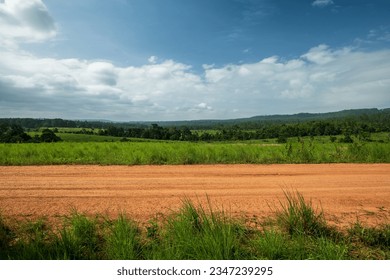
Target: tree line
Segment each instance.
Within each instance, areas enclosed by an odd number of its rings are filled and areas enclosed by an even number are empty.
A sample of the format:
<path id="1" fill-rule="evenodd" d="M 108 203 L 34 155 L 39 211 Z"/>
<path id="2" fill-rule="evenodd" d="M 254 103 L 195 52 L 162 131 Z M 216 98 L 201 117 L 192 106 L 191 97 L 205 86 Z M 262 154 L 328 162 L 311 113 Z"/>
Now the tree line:
<path id="1" fill-rule="evenodd" d="M 52 119 L 16 118 L 0 118 L 0 123 L 15 124 L 21 126 L 26 129 L 51 128 L 75 128 L 106 129 L 111 126 L 127 128 L 146 128 L 153 124 L 157 124 L 163 127 L 187 127 L 192 130 L 202 129 L 205 130 L 225 128 L 229 128 L 237 125 L 242 129 L 246 130 L 253 129 L 261 129 L 264 125 L 277 124 L 282 124 L 305 123 L 312 121 L 329 121 L 350 119 L 360 122 L 378 123 L 381 126 L 386 125 L 389 130 L 390 116 L 390 108 L 386 109 L 373 109 L 363 109 L 345 110 L 337 112 L 323 113 L 311 114 L 313 113 L 302 113 L 290 115 L 280 115 L 258 116 L 247 118 L 224 120 L 203 120 L 181 121 L 169 121 L 137 122 L 133 121 L 125 122 L 115 122 L 103 120 L 67 120 L 58 118 Z"/>
<path id="2" fill-rule="evenodd" d="M 382 124 L 346 119 L 347 120 L 311 121 L 302 123 L 278 124 L 265 124 L 256 129 L 248 130 L 237 125 L 229 127 L 221 127 L 210 131 L 206 130 L 202 131 L 192 130 L 187 127 L 162 127 L 157 124 L 153 124 L 149 127 L 145 128 L 126 128 L 113 126 L 99 131 L 99 135 L 114 136 L 128 138 L 140 138 L 164 140 L 195 141 L 223 141 L 252 140 L 276 138 L 282 143 L 287 141 L 289 137 L 324 136 L 330 136 L 343 135 L 342 141 L 347 142 L 353 142 L 351 136 L 355 136 L 364 141 L 370 141 L 370 134 L 378 132 L 390 132 L 390 128 L 388 124 Z"/>
<path id="3" fill-rule="evenodd" d="M 198 130 L 194 127 L 188 126 L 163 126 L 158 123 L 153 123 L 149 125 L 145 123 L 115 123 L 79 121 L 70 121 L 59 119 L 0 119 L 0 142 L 16 143 L 21 142 L 54 142 L 60 140 L 51 129 L 45 129 L 40 136 L 31 137 L 23 130 L 42 127 L 63 128 L 71 127 L 81 129 L 73 133 L 88 134 L 96 134 L 100 135 L 122 137 L 124 140 L 128 138 L 140 138 L 162 140 L 185 141 L 227 141 L 264 139 L 277 138 L 280 143 L 286 142 L 289 137 L 322 136 L 329 136 L 334 140 L 336 135 L 343 135 L 342 142 L 352 142 L 353 135 L 362 140 L 370 141 L 370 134 L 378 132 L 390 132 L 390 110 L 385 110 L 375 110 L 369 114 L 363 113 L 354 115 L 347 115 L 343 117 L 332 119 L 308 120 L 306 115 L 302 118 L 296 118 L 300 115 L 295 115 L 295 121 L 282 121 L 275 119 L 271 121 L 256 121 L 231 124 L 214 123 L 210 130 Z"/>
<path id="4" fill-rule="evenodd" d="M 32 137 L 25 132 L 23 128 L 19 125 L 13 124 L 12 125 L 4 123 L 0 123 L 0 143 L 29 143 L 52 142 L 56 142 L 61 141 L 61 138 L 56 135 L 52 130 L 48 129 L 43 130 L 40 135 L 36 135 Z"/>

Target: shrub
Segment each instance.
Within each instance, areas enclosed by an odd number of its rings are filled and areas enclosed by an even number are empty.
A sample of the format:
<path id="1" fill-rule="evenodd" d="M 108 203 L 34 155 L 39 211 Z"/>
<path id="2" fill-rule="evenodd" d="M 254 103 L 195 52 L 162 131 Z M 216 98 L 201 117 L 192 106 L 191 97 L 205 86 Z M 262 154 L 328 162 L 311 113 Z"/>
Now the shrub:
<path id="1" fill-rule="evenodd" d="M 48 129 L 44 129 L 40 137 L 41 142 L 55 142 L 62 141 L 61 138 L 56 135 L 52 130 Z"/>

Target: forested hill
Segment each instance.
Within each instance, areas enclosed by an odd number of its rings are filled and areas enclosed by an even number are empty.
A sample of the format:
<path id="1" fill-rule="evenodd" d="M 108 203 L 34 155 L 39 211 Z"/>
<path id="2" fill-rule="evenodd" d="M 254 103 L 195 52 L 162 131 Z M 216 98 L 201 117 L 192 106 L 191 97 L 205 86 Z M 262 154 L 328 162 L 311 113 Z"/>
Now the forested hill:
<path id="1" fill-rule="evenodd" d="M 348 119 L 360 121 L 370 121 L 386 123 L 390 123 L 390 108 L 384 109 L 363 109 L 345 110 L 336 112 L 322 113 L 303 113 L 288 115 L 279 115 L 257 116 L 246 118 L 222 120 L 203 120 L 181 121 L 166 121 L 138 122 L 129 120 L 129 122 L 116 122 L 93 120 L 66 120 L 57 118 L 53 119 L 16 118 L 0 118 L 0 124 L 5 123 L 11 125 L 18 125 L 28 129 L 32 129 L 44 127 L 66 127 L 99 128 L 103 129 L 114 126 L 127 128 L 142 127 L 148 127 L 152 124 L 157 124 L 163 127 L 187 127 L 191 129 L 212 129 L 224 127 L 229 127 L 237 125 L 244 129 L 255 129 L 267 124 L 299 123 L 311 121 L 332 120 L 344 120 Z"/>
<path id="2" fill-rule="evenodd" d="M 376 114 L 385 113 L 390 114 L 390 108 L 380 110 L 375 108 L 373 109 L 365 109 L 345 110 L 336 112 L 322 113 L 313 114 L 309 113 L 302 113 L 291 115 L 281 115 L 261 116 L 257 116 L 247 119 L 250 121 L 258 121 L 271 120 L 276 121 L 274 120 L 285 121 L 297 121 L 316 120 L 320 120 L 333 119 L 353 117 L 357 116 L 372 115 Z"/>
<path id="3" fill-rule="evenodd" d="M 186 126 L 195 129 L 211 129 L 221 125 L 228 126 L 239 125 L 240 127 L 249 129 L 256 128 L 260 125 L 261 126 L 267 123 L 271 124 L 274 123 L 297 123 L 311 121 L 345 119 L 347 118 L 356 119 L 366 118 L 370 116 L 380 116 L 389 119 L 390 117 L 390 108 L 380 109 L 373 108 L 371 109 L 355 109 L 324 113 L 302 113 L 287 115 L 270 115 L 256 116 L 248 118 L 243 118 L 223 120 L 204 120 L 182 121 L 152 122 L 147 122 L 148 124 L 155 123 L 161 126 L 170 127 L 176 126 L 177 127 Z"/>

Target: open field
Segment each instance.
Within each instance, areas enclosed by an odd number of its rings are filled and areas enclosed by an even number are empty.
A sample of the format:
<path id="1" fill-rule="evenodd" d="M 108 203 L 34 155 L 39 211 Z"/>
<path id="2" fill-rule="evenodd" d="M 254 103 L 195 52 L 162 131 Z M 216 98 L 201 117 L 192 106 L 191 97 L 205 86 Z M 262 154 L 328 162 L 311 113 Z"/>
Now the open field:
<path id="1" fill-rule="evenodd" d="M 68 214 L 73 208 L 88 214 L 103 213 L 113 217 L 124 211 L 138 221 L 146 221 L 160 214 L 166 214 L 179 208 L 184 198 L 189 198 L 195 201 L 205 202 L 207 194 L 214 206 L 222 208 L 236 216 L 244 215 L 248 218 L 264 218 L 272 214 L 272 208 L 278 205 L 278 199 L 283 199 L 283 190 L 297 190 L 308 199 L 312 199 L 315 206 L 322 206 L 328 220 L 339 226 L 347 226 L 357 221 L 370 224 L 388 223 L 390 216 L 390 164 L 331 164 L 311 165 L 216 165 L 176 166 L 26 166 L 0 167 L 0 208 L 4 216 L 25 217 L 47 217 L 52 218 Z"/>
<path id="2" fill-rule="evenodd" d="M 321 143 L 317 141 L 306 141 L 282 144 L 249 142 L 226 143 L 184 142 L 163 141 L 145 142 L 110 142 L 106 143 L 90 142 L 81 143 L 71 142 L 43 143 L 0 144 L 0 165 L 51 165 L 72 164 L 129 165 L 204 164 L 255 164 L 290 163 L 390 163 L 390 143 L 364 142 L 358 142 L 350 144 L 340 143 Z"/>

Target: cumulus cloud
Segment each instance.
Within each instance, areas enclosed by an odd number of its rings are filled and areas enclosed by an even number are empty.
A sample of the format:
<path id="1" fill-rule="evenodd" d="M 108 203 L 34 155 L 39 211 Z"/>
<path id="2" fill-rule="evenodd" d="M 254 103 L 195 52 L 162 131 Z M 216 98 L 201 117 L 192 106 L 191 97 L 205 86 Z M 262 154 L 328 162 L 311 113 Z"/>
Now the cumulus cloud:
<path id="1" fill-rule="evenodd" d="M 0 2 L 0 38 L 3 43 L 5 42 L 9 44 L 15 40 L 20 40 L 32 42 L 45 40 L 56 35 L 56 26 L 54 21 L 43 2 L 40 0 L 5 0 Z"/>
<path id="2" fill-rule="evenodd" d="M 11 111 L 21 113 L 20 108 L 35 107 L 39 104 L 48 104 L 60 114 L 79 111 L 74 117 L 90 112 L 95 108 L 94 115 L 103 114 L 114 119 L 149 119 L 164 109 L 169 116 L 170 110 L 174 113 L 176 104 L 193 104 L 197 101 L 192 94 L 199 96 L 203 94 L 201 77 L 189 72 L 190 66 L 170 60 L 164 61 L 158 64 L 150 64 L 137 67 L 118 67 L 107 61 L 88 61 L 77 59 L 63 59 L 41 58 L 19 50 L 0 50 L 1 59 L 0 64 L 0 107 L 3 115 L 8 113 L 7 108 L 15 108 Z M 39 110 L 44 114 L 47 110 Z"/>
<path id="3" fill-rule="evenodd" d="M 329 111 L 347 108 L 378 107 L 389 106 L 390 102 L 388 88 L 390 84 L 390 80 L 385 73 L 390 70 L 390 51 L 362 52 L 346 49 L 333 50 L 323 44 L 311 49 L 299 58 L 285 61 L 275 57 L 266 58 L 256 63 L 240 65 L 229 65 L 222 68 L 206 69 L 206 79 L 209 83 L 209 89 L 220 95 L 220 100 L 223 100 L 223 95 L 228 96 L 226 106 L 233 106 L 232 103 L 241 104 L 246 110 L 256 114 L 256 109 L 262 112 L 273 113 L 267 110 L 267 106 L 271 105 L 273 110 L 278 112 L 289 111 L 294 107 L 296 112 L 300 110 L 308 111 L 315 110 Z"/>
<path id="4" fill-rule="evenodd" d="M 319 7 L 323 7 L 328 6 L 333 4 L 335 3 L 331 0 L 314 0 L 316 1 L 312 2 L 312 6 Z"/>
<path id="5" fill-rule="evenodd" d="M 1 117 L 14 116 L 30 116 L 43 117 L 52 116 L 72 118 L 107 118 L 117 120 L 141 120 L 214 118 L 241 117 L 261 114 L 290 113 L 305 111 L 330 111 L 348 108 L 377 107 L 390 107 L 388 91 L 390 87 L 390 51 L 364 52 L 352 49 L 332 49 L 324 44 L 311 49 L 300 57 L 288 61 L 275 56 L 263 59 L 257 62 L 239 65 L 232 64 L 221 67 L 209 66 L 204 68 L 204 72 L 199 74 L 193 73 L 190 66 L 171 60 L 140 66 L 119 67 L 108 61 L 89 61 L 77 59 L 63 59 L 43 58 L 21 51 L 0 50 L 0 105 Z"/>
<path id="6" fill-rule="evenodd" d="M 84 60 L 79 58 L 61 59 L 40 57 L 18 48 L 11 48 L 5 44 L 0 44 L 0 117 L 51 117 L 74 118 L 100 118 L 116 120 L 166 120 L 245 117 L 264 114 L 330 111 L 349 108 L 376 107 L 390 107 L 389 91 L 390 85 L 390 50 L 375 51 L 369 52 L 351 48 L 333 49 L 326 45 L 315 46 L 300 56 L 289 60 L 275 56 L 260 59 L 256 62 L 243 64 L 231 64 L 220 67 L 204 64 L 201 73 L 195 72 L 190 65 L 171 60 L 161 60 L 152 55 L 145 65 L 120 67 L 109 61 L 99 60 Z M 35 41 L 45 40 L 55 36 L 55 24 L 43 3 L 39 0 L 21 1 L 23 0 L 0 1 L 0 37 L 4 42 Z"/>

